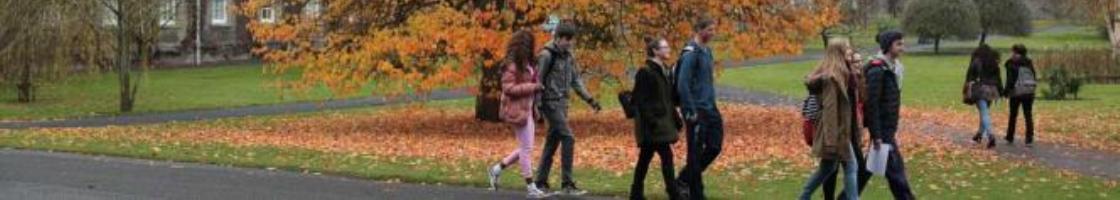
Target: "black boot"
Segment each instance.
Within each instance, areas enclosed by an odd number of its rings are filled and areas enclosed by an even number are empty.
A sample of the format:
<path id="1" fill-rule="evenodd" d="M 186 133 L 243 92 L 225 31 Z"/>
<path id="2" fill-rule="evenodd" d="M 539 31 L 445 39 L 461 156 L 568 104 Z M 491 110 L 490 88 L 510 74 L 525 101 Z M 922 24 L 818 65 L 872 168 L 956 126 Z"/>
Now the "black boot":
<path id="1" fill-rule="evenodd" d="M 987 145 L 987 148 L 990 149 L 994 148 L 996 145 L 996 138 L 995 140 L 994 136 L 989 136 L 989 141 Z"/>

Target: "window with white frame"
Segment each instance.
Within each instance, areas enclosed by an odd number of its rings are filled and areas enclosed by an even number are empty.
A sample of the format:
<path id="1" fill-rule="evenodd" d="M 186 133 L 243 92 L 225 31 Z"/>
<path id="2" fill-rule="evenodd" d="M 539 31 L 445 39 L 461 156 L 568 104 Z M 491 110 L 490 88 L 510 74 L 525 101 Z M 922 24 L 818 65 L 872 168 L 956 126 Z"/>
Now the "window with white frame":
<path id="1" fill-rule="evenodd" d="M 215 25 L 228 25 L 228 5 L 227 0 L 211 0 L 211 6 L 210 13 L 211 23 Z"/>
<path id="2" fill-rule="evenodd" d="M 177 18 L 178 12 L 178 0 L 165 0 L 161 6 L 160 4 L 160 25 L 165 26 L 174 25 Z"/>
<path id="3" fill-rule="evenodd" d="M 274 23 L 276 20 L 275 12 L 273 8 L 271 7 L 265 7 L 260 10 L 259 15 L 259 20 L 264 23 Z"/>

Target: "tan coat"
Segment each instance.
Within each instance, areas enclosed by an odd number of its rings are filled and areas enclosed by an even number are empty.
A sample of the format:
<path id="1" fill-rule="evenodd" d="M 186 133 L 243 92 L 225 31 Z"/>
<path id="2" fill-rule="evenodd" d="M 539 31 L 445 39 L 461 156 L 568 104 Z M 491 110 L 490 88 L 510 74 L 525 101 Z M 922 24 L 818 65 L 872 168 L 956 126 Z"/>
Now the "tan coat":
<path id="1" fill-rule="evenodd" d="M 845 160 L 854 158 L 848 149 L 849 147 L 852 135 L 853 111 L 851 106 L 854 102 L 848 98 L 846 85 L 842 80 L 835 77 L 824 76 L 817 79 L 808 81 L 808 84 L 821 88 L 819 98 L 821 105 L 821 115 L 816 125 L 817 129 L 812 146 L 812 152 L 814 156 L 824 159 L 840 159 Z"/>

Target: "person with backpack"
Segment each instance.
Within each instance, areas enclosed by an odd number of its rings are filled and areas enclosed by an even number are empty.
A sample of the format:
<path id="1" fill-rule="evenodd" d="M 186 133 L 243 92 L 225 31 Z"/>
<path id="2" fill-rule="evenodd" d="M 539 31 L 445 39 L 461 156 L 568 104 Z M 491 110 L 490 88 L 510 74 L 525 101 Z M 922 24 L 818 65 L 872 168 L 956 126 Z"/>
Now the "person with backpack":
<path id="1" fill-rule="evenodd" d="M 534 138 L 536 112 L 533 105 L 536 94 L 543 89 L 536 75 L 538 73 L 534 67 L 533 51 L 535 43 L 532 34 L 524 30 L 515 33 L 507 46 L 507 58 L 502 72 L 501 81 L 502 94 L 499 116 L 505 122 L 513 125 L 518 143 L 518 148 L 496 164 L 488 169 L 488 175 L 491 190 L 496 190 L 501 171 L 516 162 L 520 163 L 521 174 L 525 181 L 529 198 L 543 198 L 548 196 L 545 192 L 539 189 L 533 182 L 531 170 L 531 160 Z"/>
<path id="2" fill-rule="evenodd" d="M 994 148 L 996 144 L 993 132 L 990 114 L 990 107 L 1001 95 L 1005 93 L 1001 84 L 999 68 L 999 53 L 995 51 L 987 44 L 982 44 L 973 52 L 971 63 L 966 74 L 965 91 L 965 103 L 976 106 L 979 114 L 980 122 L 980 126 L 978 131 L 972 139 L 975 143 L 980 143 L 984 138 L 988 139 L 987 148 Z"/>
<path id="3" fill-rule="evenodd" d="M 676 88 L 680 105 L 680 110 L 686 122 L 686 132 L 688 148 L 685 167 L 680 173 L 677 187 L 688 187 L 687 195 L 692 199 L 705 199 L 702 177 L 703 172 L 713 163 L 720 153 L 723 145 L 723 121 L 716 102 L 716 95 L 714 87 L 714 54 L 707 44 L 715 35 L 716 24 L 714 20 L 707 18 L 701 18 L 693 23 L 694 36 L 684 48 L 676 69 Z"/>
<path id="4" fill-rule="evenodd" d="M 637 108 L 635 140 L 639 149 L 639 157 L 635 169 L 630 192 L 630 200 L 644 200 L 644 181 L 653 157 L 655 153 L 660 157 L 662 174 L 669 199 L 681 199 L 679 190 L 675 185 L 672 145 L 678 141 L 678 132 L 683 126 L 680 116 L 674 105 L 672 82 L 672 66 L 666 62 L 671 52 L 668 42 L 664 39 L 647 37 L 645 50 L 647 58 L 646 67 L 639 69 L 635 77 L 635 81 L 632 105 Z"/>
<path id="5" fill-rule="evenodd" d="M 864 68 L 865 85 L 866 97 L 863 102 L 863 123 L 870 134 L 871 144 L 871 150 L 877 151 L 881 148 L 889 148 L 886 164 L 885 176 L 894 199 L 908 200 L 915 199 L 908 180 L 901 151 L 901 147 L 896 137 L 900 117 L 901 97 L 900 77 L 895 70 L 901 63 L 901 58 L 905 50 L 905 45 L 903 40 L 904 34 L 898 31 L 890 30 L 879 33 L 876 37 L 876 41 L 880 46 L 881 54 L 874 57 Z M 859 193 L 863 191 L 871 177 L 871 173 L 860 173 L 858 179 Z"/>
<path id="6" fill-rule="evenodd" d="M 555 28 L 552 41 L 548 42 L 539 55 L 539 76 L 544 86 L 541 96 L 539 108 L 549 126 L 536 177 L 536 184 L 546 190 L 550 189 L 548 182 L 553 159 L 558 147 L 560 148 L 561 171 L 562 181 L 560 193 L 567 195 L 581 195 L 587 192 L 579 189 L 573 179 L 572 173 L 575 139 L 567 123 L 569 92 L 573 89 L 581 99 L 597 111 L 602 109 L 600 105 L 587 90 L 580 75 L 579 69 L 571 50 L 577 30 L 571 23 L 561 23 Z"/>
<path id="7" fill-rule="evenodd" d="M 1021 107 L 1025 115 L 1026 127 L 1026 134 L 1025 145 L 1028 147 L 1033 147 L 1034 133 L 1033 106 L 1037 81 L 1036 72 L 1032 61 L 1027 55 L 1027 48 L 1022 44 L 1015 44 L 1012 48 L 1013 55 L 1005 63 L 1007 79 L 1003 96 L 1010 98 L 1010 112 L 1007 130 L 1005 138 L 1008 144 L 1013 144 L 1019 108 Z"/>
<path id="8" fill-rule="evenodd" d="M 808 200 L 813 192 L 843 164 L 844 172 L 844 183 L 847 199 L 858 200 L 857 181 L 857 166 L 855 156 L 856 152 L 852 144 L 854 113 L 854 95 L 848 86 L 853 83 L 849 66 L 851 57 L 854 53 L 846 40 L 834 40 L 829 42 L 825 57 L 817 67 L 806 79 L 806 85 L 813 94 L 817 96 L 819 108 L 817 119 L 814 124 L 815 129 L 812 144 L 812 155 L 820 160 L 818 169 L 810 176 L 803 189 L 799 199 Z"/>

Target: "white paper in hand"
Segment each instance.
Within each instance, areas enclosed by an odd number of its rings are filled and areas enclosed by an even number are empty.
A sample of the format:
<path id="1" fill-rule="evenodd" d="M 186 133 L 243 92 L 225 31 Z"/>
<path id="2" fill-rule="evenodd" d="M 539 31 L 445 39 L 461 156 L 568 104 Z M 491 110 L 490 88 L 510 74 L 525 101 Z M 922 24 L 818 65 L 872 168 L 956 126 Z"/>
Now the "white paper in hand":
<path id="1" fill-rule="evenodd" d="M 878 149 L 873 148 L 869 149 L 868 158 L 866 161 L 867 170 L 871 172 L 875 175 L 883 176 L 885 174 L 887 163 L 889 153 L 892 147 L 890 144 L 881 144 Z"/>

